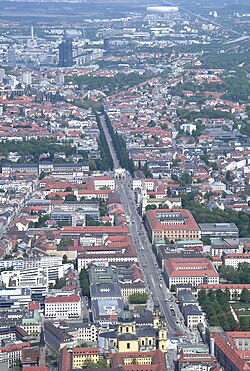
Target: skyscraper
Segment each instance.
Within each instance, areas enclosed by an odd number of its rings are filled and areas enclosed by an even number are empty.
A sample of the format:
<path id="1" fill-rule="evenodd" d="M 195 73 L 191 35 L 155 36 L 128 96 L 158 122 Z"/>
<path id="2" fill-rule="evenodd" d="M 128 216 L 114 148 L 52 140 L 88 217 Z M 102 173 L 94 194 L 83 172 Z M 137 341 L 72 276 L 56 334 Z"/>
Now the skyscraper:
<path id="1" fill-rule="evenodd" d="M 16 67 L 16 60 L 15 49 L 13 48 L 9 48 L 7 52 L 7 56 L 8 66 L 11 67 Z"/>
<path id="2" fill-rule="evenodd" d="M 105 38 L 103 41 L 104 52 L 106 53 L 106 54 L 110 52 L 110 40 L 109 38 Z"/>
<path id="3" fill-rule="evenodd" d="M 59 45 L 59 67 L 69 67 L 73 66 L 73 55 L 72 44 L 72 40 L 68 39 L 64 41 Z"/>
<path id="4" fill-rule="evenodd" d="M 34 29 L 32 25 L 31 27 L 31 39 L 33 42 L 34 38 Z"/>

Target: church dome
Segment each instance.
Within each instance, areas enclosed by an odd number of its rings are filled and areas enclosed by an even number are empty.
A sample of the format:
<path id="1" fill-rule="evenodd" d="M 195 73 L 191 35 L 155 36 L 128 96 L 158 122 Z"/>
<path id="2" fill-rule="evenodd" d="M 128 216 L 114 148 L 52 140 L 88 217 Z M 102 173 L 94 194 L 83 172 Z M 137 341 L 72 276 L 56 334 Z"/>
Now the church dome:
<path id="1" fill-rule="evenodd" d="M 134 321 L 134 317 L 131 311 L 130 311 L 128 306 L 126 304 L 124 307 L 124 310 L 119 313 L 118 318 L 118 322 L 132 322 Z"/>

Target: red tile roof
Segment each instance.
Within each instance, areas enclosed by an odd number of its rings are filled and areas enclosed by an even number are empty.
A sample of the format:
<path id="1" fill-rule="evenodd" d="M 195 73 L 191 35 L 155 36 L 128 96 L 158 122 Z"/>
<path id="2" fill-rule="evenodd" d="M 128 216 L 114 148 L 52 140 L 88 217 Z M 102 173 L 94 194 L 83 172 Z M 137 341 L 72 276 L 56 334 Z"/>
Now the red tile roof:
<path id="1" fill-rule="evenodd" d="M 24 366 L 22 369 L 22 371 L 49 371 L 49 367 L 45 366 Z"/>
<path id="2" fill-rule="evenodd" d="M 52 296 L 48 297 L 45 299 L 45 304 L 52 303 L 58 303 L 75 302 L 79 302 L 80 300 L 80 296 L 76 294 L 72 294 L 72 295 Z"/>
<path id="3" fill-rule="evenodd" d="M 40 303 L 37 301 L 31 301 L 30 303 L 29 301 L 28 308 L 30 310 L 39 310 L 40 308 Z"/>
<path id="4" fill-rule="evenodd" d="M 224 259 L 240 259 L 244 258 L 246 259 L 250 259 L 250 253 L 231 253 L 224 255 Z"/>
<path id="5" fill-rule="evenodd" d="M 215 343 L 216 345 L 225 356 L 226 357 L 240 370 L 249 370 L 250 368 L 250 351 L 247 353 L 249 353 L 248 357 L 245 353 L 244 355 L 247 356 L 247 359 L 243 359 L 240 355 L 236 349 L 237 348 L 233 349 L 234 343 L 230 341 L 230 346 L 219 333 L 215 332 L 211 334 L 211 337 L 215 339 Z M 250 332 L 245 333 L 245 335 L 249 338 L 250 334 Z M 241 337 L 245 337 L 243 335 L 244 333 L 239 333 L 237 334 L 241 334 Z M 230 334 L 235 334 L 233 333 L 226 333 L 230 338 Z"/>
<path id="6" fill-rule="evenodd" d="M 17 351 L 30 346 L 30 343 L 28 342 L 24 342 L 22 343 L 9 345 L 1 347 L 0 348 L 0 353 L 9 352 Z"/>
<path id="7" fill-rule="evenodd" d="M 157 349 L 157 350 L 150 352 L 130 352 L 128 353 L 124 352 L 114 353 L 110 353 L 108 356 L 109 359 L 111 359 L 111 364 L 113 367 L 117 367 L 122 364 L 122 369 L 126 371 L 132 371 L 136 369 L 138 371 L 144 371 L 148 370 L 153 371 L 163 371 L 166 369 L 165 362 L 165 358 L 164 353 L 160 351 L 162 350 Z M 131 359 L 132 358 L 138 359 L 138 362 L 141 357 L 143 360 L 144 356 L 145 358 L 149 358 L 153 359 L 150 365 L 146 364 L 140 364 L 140 362 L 136 363 L 136 368 L 134 364 L 132 364 L 126 365 L 124 361 L 127 358 Z"/>
<path id="8" fill-rule="evenodd" d="M 250 284 L 232 284 L 230 283 L 226 284 L 222 283 L 224 284 L 199 284 L 197 287 L 197 289 L 232 289 L 239 289 L 248 288 L 246 289 L 250 290 Z"/>
<path id="9" fill-rule="evenodd" d="M 147 220 L 149 221 L 152 230 L 165 230 L 163 229 L 170 230 L 194 230 L 198 232 L 199 228 L 192 214 L 189 210 L 185 209 L 181 209 L 161 210 L 157 209 L 155 210 L 148 210 L 146 213 Z M 185 218 L 185 222 L 182 224 L 171 224 L 165 225 L 161 224 L 159 220 L 158 221 L 158 216 L 165 212 L 170 214 L 179 213 L 180 213 L 181 216 Z"/>
<path id="10" fill-rule="evenodd" d="M 127 226 L 65 226 L 61 228 L 61 232 L 66 233 L 102 233 L 107 234 L 111 233 L 122 234 L 127 234 L 128 232 L 129 231 Z"/>
<path id="11" fill-rule="evenodd" d="M 99 348 L 97 347 L 83 347 L 79 348 L 73 348 L 73 356 L 82 355 L 95 354 L 99 354 Z"/>
<path id="12" fill-rule="evenodd" d="M 219 275 L 215 269 L 212 264 L 208 259 L 204 257 L 200 258 L 196 257 L 197 258 L 184 258 L 178 257 L 176 258 L 170 258 L 165 261 L 165 267 L 169 276 L 174 277 L 190 277 L 190 276 L 194 277 L 198 277 L 209 276 L 218 277 Z"/>

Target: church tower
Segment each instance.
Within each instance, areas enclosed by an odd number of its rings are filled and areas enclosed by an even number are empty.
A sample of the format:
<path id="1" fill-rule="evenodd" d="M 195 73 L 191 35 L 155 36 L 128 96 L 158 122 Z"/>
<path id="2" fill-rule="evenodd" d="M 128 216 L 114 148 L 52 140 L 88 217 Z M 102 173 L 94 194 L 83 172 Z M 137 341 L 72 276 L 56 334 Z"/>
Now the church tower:
<path id="1" fill-rule="evenodd" d="M 158 332 L 158 348 L 163 352 L 167 352 L 167 329 L 166 322 L 164 316 L 160 315 L 160 320 Z"/>
<path id="2" fill-rule="evenodd" d="M 134 317 L 131 311 L 129 311 L 128 307 L 125 303 L 124 309 L 123 311 L 119 313 L 118 320 L 118 331 L 117 329 L 118 334 L 128 334 L 126 333 L 132 334 L 136 334 L 136 330 Z"/>
<path id="3" fill-rule="evenodd" d="M 136 323 L 133 315 L 131 311 L 129 311 L 128 306 L 124 306 L 124 310 L 119 313 L 118 318 L 118 327 L 117 331 L 118 335 L 117 340 L 117 347 L 119 352 L 137 352 L 139 349 L 139 344 L 138 337 L 136 334 Z"/>
<path id="4" fill-rule="evenodd" d="M 153 328 L 157 329 L 159 328 L 160 320 L 160 309 L 158 304 L 155 304 L 153 310 Z"/>
<path id="5" fill-rule="evenodd" d="M 45 343 L 44 334 L 43 328 L 41 328 L 40 336 L 39 347 L 39 366 L 46 366 L 46 347 Z"/>
<path id="6" fill-rule="evenodd" d="M 153 311 L 153 327 L 158 330 L 157 333 L 157 348 L 161 350 L 162 352 L 166 352 L 167 350 L 167 329 L 165 320 L 164 316 L 161 315 L 160 309 L 158 304 L 155 304 Z"/>

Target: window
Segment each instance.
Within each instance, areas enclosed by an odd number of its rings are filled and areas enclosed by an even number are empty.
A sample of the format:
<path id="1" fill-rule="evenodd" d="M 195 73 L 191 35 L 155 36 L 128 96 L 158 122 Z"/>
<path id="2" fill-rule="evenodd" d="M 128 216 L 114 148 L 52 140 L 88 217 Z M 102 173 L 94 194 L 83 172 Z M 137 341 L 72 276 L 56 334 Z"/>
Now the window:
<path id="1" fill-rule="evenodd" d="M 127 343 L 127 349 L 130 349 L 130 343 Z"/>

